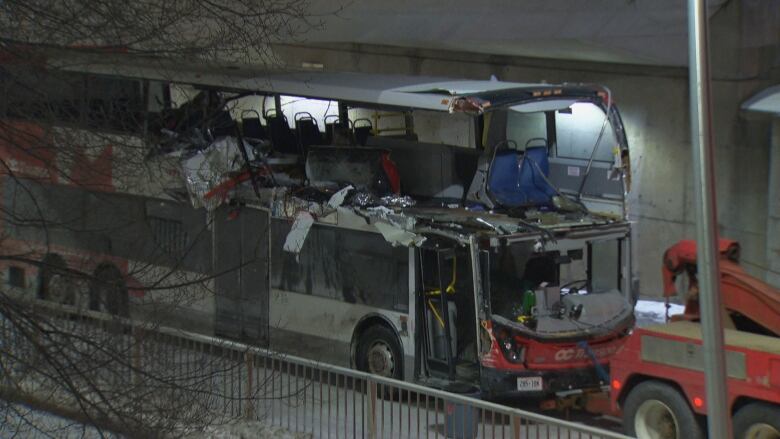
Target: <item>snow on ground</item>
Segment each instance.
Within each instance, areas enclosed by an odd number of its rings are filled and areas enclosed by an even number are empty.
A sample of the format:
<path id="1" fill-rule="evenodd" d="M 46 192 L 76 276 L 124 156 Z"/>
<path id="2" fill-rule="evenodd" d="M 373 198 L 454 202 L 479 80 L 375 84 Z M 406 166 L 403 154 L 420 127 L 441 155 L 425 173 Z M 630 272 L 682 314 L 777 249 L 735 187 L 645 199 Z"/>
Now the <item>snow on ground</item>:
<path id="1" fill-rule="evenodd" d="M 272 439 L 306 439 L 314 437 L 310 434 L 300 433 L 292 433 L 285 429 L 280 427 L 269 426 L 259 421 L 239 421 L 223 425 L 213 426 L 209 426 L 204 431 L 185 436 L 186 439 L 253 439 L 257 438 Z"/>
<path id="2" fill-rule="evenodd" d="M 0 409 L 4 411 L 0 416 L 0 438 L 61 439 L 82 439 L 115 438 L 122 437 L 106 431 L 100 431 L 96 428 L 43 411 L 35 410 L 19 404 L 3 403 Z M 238 421 L 232 423 L 210 426 L 203 431 L 186 435 L 185 439 L 307 439 L 312 438 L 312 434 L 292 433 L 281 427 L 268 426 L 261 422 L 255 421 Z"/>
<path id="3" fill-rule="evenodd" d="M 45 412 L 33 410 L 19 404 L 1 404 L 4 411 L 0 416 L 0 438 L 10 437 L 39 438 L 83 438 L 88 439 L 101 437 L 99 430 Z M 270 423 L 285 424 L 279 420 L 286 416 L 288 428 L 292 417 L 295 426 L 292 430 L 331 432 L 335 427 L 336 437 L 358 437 L 364 435 L 347 431 L 351 420 L 344 417 L 352 411 L 353 416 L 363 412 L 354 408 L 365 405 L 361 398 L 349 397 L 347 389 L 333 387 L 334 394 L 343 393 L 342 400 L 336 399 L 336 417 L 330 417 L 330 411 L 323 413 L 322 407 L 329 405 L 330 401 L 319 400 L 313 393 L 303 398 L 307 403 L 303 405 L 304 414 L 295 413 L 296 409 L 281 404 L 271 411 Z M 398 403 L 383 403 L 379 409 L 378 421 L 381 426 L 380 431 L 390 430 L 390 436 L 414 437 L 414 434 L 403 434 L 404 430 L 432 432 L 435 437 L 442 437 L 437 426 L 443 428 L 443 414 L 433 409 L 433 423 L 429 422 L 429 412 L 423 407 L 394 407 Z M 242 439 L 257 438 L 280 439 L 306 439 L 314 437 L 309 433 L 296 432 L 259 421 L 237 421 L 220 425 L 209 426 L 203 431 L 187 435 L 185 439 Z M 665 323 L 667 306 L 662 300 L 639 300 L 634 308 L 638 327 Z M 685 309 L 682 305 L 669 303 L 669 316 L 682 313 Z M 542 437 L 548 437 L 552 431 L 540 431 L 545 426 L 526 426 Z M 509 425 L 491 425 L 483 428 L 504 430 Z M 394 423 L 408 417 L 408 425 L 397 424 L 398 429 L 394 431 Z M 340 403 L 343 409 L 340 417 L 338 411 Z M 361 430 L 367 428 L 359 422 Z M 357 407 L 349 406 L 350 400 Z M 326 392 L 330 399 L 331 390 Z M 299 427 L 299 416 L 302 420 Z M 344 427 L 343 432 L 338 426 Z M 398 416 L 392 416 L 397 411 Z M 386 417 L 389 422 L 385 425 Z"/>
<path id="4" fill-rule="evenodd" d="M 666 305 L 664 301 L 648 300 L 640 300 L 636 303 L 635 312 L 637 326 L 642 327 L 648 326 L 656 324 L 661 324 L 666 322 Z M 684 310 L 684 306 L 677 304 L 669 303 L 669 316 L 678 314 L 682 314 Z"/>
<path id="5" fill-rule="evenodd" d="M 35 410 L 20 404 L 9 403 L 2 401 L 0 405 L 0 428 L 0 438 L 23 438 L 39 439 L 49 438 L 74 439 L 113 438 L 117 436 L 104 431 L 102 435 L 98 429 L 43 411 Z"/>

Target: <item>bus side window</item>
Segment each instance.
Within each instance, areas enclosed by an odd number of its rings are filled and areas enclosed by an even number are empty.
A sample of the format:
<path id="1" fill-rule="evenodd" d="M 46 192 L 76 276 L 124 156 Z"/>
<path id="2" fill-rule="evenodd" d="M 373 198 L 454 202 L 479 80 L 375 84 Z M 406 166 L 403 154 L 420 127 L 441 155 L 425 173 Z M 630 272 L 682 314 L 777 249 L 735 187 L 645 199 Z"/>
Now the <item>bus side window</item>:
<path id="1" fill-rule="evenodd" d="M 342 287 L 345 301 L 365 304 L 374 307 L 385 309 L 408 309 L 408 249 L 401 247 L 393 247 L 384 240 L 380 235 L 364 232 L 343 230 L 339 232 L 341 236 L 339 240 L 338 262 L 343 284 Z"/>
<path id="2" fill-rule="evenodd" d="M 3 115 L 12 118 L 44 122 L 51 124 L 77 125 L 92 128 L 127 133 L 137 133 L 141 131 L 146 110 L 143 103 L 142 81 L 52 70 L 47 71 L 27 66 L 6 67 L 0 71 L 0 87 L 5 93 Z"/>
<path id="3" fill-rule="evenodd" d="M 93 76 L 88 76 L 85 88 L 87 95 L 86 116 L 89 125 L 95 128 L 100 128 L 125 132 L 137 132 L 142 125 L 142 120 L 145 110 L 142 97 L 141 81 Z"/>

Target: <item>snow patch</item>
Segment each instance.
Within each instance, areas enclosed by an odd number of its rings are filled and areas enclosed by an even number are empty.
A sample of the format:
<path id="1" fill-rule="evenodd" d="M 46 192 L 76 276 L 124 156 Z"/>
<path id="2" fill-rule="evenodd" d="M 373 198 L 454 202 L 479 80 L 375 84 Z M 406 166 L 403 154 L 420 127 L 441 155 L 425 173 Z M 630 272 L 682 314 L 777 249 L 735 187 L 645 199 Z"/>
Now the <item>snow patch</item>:
<path id="1" fill-rule="evenodd" d="M 641 327 L 650 325 L 666 323 L 666 303 L 662 301 L 646 300 L 638 300 L 635 306 L 634 312 L 636 317 L 637 325 Z M 670 317 L 684 312 L 684 306 L 678 304 L 670 303 L 668 313 Z"/>
<path id="2" fill-rule="evenodd" d="M 293 433 L 281 427 L 270 426 L 258 421 L 240 421 L 221 425 L 209 426 L 203 431 L 186 436 L 186 439 L 253 439 L 257 438 L 280 439 L 309 439 L 314 436 L 309 433 Z"/>

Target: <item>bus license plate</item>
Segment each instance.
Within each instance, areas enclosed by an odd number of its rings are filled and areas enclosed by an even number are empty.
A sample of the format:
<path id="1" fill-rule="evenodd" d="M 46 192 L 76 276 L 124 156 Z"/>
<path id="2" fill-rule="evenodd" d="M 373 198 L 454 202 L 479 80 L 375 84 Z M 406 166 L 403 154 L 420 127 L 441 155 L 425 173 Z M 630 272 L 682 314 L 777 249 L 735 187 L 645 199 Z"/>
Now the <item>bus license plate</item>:
<path id="1" fill-rule="evenodd" d="M 539 391 L 543 390 L 543 382 L 542 377 L 518 377 L 517 380 L 517 391 Z"/>

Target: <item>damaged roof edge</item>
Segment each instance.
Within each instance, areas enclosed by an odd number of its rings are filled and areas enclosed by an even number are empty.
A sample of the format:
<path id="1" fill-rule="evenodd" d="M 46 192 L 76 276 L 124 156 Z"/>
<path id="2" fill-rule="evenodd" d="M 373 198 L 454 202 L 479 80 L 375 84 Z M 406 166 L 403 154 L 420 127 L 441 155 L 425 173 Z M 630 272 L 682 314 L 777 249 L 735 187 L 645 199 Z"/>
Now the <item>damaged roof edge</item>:
<path id="1" fill-rule="evenodd" d="M 46 53 L 49 66 L 63 70 L 173 82 L 240 92 L 287 95 L 393 107 L 414 108 L 438 111 L 459 111 L 456 101 L 479 102 L 478 108 L 464 107 L 465 111 L 484 111 L 489 108 L 537 100 L 566 97 L 593 98 L 604 91 L 601 86 L 578 84 L 542 84 L 508 82 L 492 80 L 465 80 L 437 77 L 338 72 L 309 72 L 276 70 L 272 71 L 256 66 L 208 65 L 164 59 L 135 56 L 131 54 L 98 54 L 71 50 L 64 53 Z"/>

